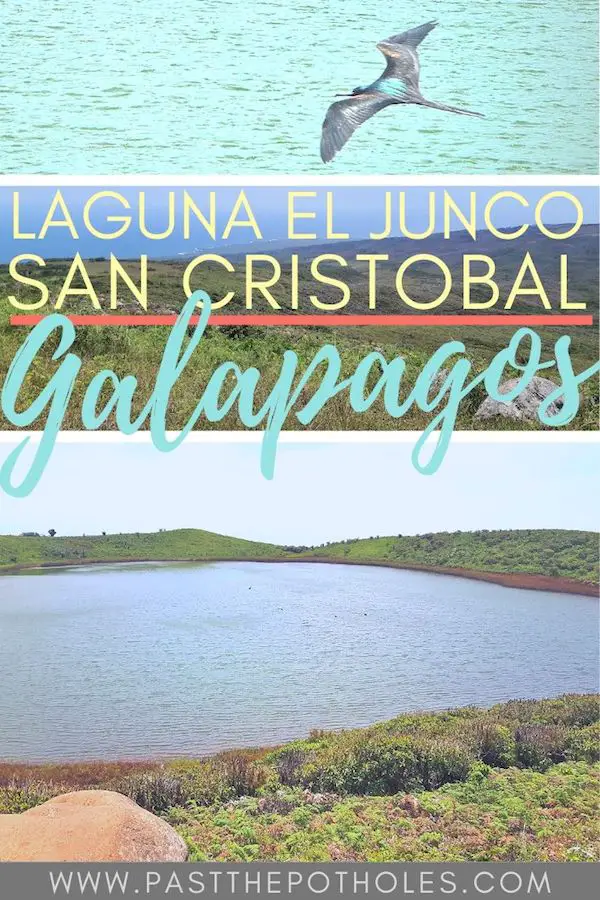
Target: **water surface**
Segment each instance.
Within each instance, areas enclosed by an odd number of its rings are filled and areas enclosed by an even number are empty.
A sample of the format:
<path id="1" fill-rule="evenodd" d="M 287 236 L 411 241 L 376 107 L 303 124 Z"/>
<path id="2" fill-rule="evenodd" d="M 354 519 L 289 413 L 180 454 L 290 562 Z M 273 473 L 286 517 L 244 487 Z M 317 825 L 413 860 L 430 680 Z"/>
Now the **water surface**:
<path id="1" fill-rule="evenodd" d="M 538 697 L 598 689 L 597 654 L 598 605 L 593 598 L 513 589 L 459 578 L 381 568 L 336 565 L 227 563 L 207 565 L 116 565 L 0 577 L 0 758 L 39 760 L 195 755 L 234 746 L 267 744 L 306 735 L 312 727 L 362 726 L 408 710 L 490 703 L 516 697 Z"/>
<path id="2" fill-rule="evenodd" d="M 173 5 L 162 0 L 47 0 L 43 3 L 0 3 L 0 25 L 5 51 L 0 57 L 1 171 L 55 173 L 354 173 L 594 173 L 598 171 L 597 81 L 598 37 L 596 0 L 488 0 L 480 4 L 458 0 L 431 0 L 405 5 L 382 0 L 308 0 L 274 3 L 263 0 L 181 0 Z M 329 169 L 324 168 L 318 155 L 321 123 L 334 94 L 371 81 L 381 73 L 385 61 L 374 45 L 384 37 L 435 18 L 441 23 L 421 47 L 421 89 L 429 98 L 485 112 L 486 119 L 478 120 L 425 109 L 387 109 L 362 128 Z"/>

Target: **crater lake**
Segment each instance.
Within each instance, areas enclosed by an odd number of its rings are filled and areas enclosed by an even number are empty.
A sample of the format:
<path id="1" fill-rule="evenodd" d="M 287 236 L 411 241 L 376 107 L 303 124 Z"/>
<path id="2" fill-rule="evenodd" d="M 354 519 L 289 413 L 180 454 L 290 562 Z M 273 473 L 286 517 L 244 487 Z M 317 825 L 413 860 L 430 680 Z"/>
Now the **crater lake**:
<path id="1" fill-rule="evenodd" d="M 404 712 L 598 690 L 597 645 L 598 603 L 591 597 L 509 588 L 464 578 L 375 567 L 320 564 L 230 562 L 205 564 L 121 564 L 32 571 L 0 577 L 0 759 L 26 761 L 154 758 L 203 755 L 225 748 L 274 744 L 306 735 L 312 729 L 363 726 Z"/>

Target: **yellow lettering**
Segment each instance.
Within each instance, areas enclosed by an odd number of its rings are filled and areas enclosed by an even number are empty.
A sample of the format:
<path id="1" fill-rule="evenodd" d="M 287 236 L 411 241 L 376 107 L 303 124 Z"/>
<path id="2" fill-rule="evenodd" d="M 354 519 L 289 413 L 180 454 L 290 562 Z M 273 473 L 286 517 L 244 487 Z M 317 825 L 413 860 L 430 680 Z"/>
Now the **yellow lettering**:
<path id="1" fill-rule="evenodd" d="M 25 261 L 33 262 L 42 267 L 46 265 L 44 259 L 36 255 L 22 254 L 13 258 L 9 264 L 9 275 L 18 283 L 33 286 L 40 292 L 40 299 L 34 302 L 24 302 L 20 300 L 20 295 L 12 295 L 8 297 L 9 303 L 14 307 L 20 310 L 30 311 L 39 309 L 47 303 L 49 295 L 48 287 L 42 282 L 20 273 L 17 268 L 18 264 Z"/>

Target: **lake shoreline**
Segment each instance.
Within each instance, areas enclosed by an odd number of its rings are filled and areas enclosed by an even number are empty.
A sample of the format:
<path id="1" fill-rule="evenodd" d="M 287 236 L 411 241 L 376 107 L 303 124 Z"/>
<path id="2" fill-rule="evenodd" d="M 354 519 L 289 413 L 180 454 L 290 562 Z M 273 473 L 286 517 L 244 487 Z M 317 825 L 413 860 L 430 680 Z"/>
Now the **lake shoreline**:
<path id="1" fill-rule="evenodd" d="M 290 846 L 296 862 L 320 861 L 340 865 L 340 851 L 353 862 L 360 847 L 361 861 L 380 857 L 385 846 L 388 862 L 422 857 L 437 835 L 428 860 L 464 858 L 475 862 L 530 859 L 532 855 L 573 862 L 574 840 L 581 849 L 581 861 L 589 860 L 596 845 L 595 811 L 597 754 L 588 736 L 594 734 L 598 716 L 598 694 L 589 692 L 554 695 L 534 700 L 453 707 L 450 717 L 444 710 L 402 713 L 369 726 L 340 731 L 325 730 L 291 743 L 235 749 L 215 754 L 164 759 L 32 763 L 0 761 L 0 816 L 20 814 L 69 792 L 87 790 L 115 790 L 171 824 L 186 841 L 194 857 L 224 863 L 290 859 Z M 531 736 L 560 726 L 562 762 L 548 766 L 549 759 L 531 756 Z M 480 735 L 490 733 L 490 725 L 503 744 L 481 744 Z M 402 748 L 405 766 L 394 766 L 389 748 Z M 514 817 L 527 810 L 528 840 L 524 845 L 520 820 Z M 560 796 L 560 816 L 547 800 Z M 440 832 L 454 841 L 438 848 Z M 507 848 L 500 860 L 494 847 Z"/>
<path id="2" fill-rule="evenodd" d="M 107 565 L 154 563 L 175 564 L 181 563 L 202 564 L 231 562 L 266 563 L 314 563 L 330 565 L 350 565 L 366 567 L 371 566 L 465 578 L 497 584 L 504 587 L 595 597 L 599 597 L 599 586 L 589 582 L 582 582 L 570 578 L 522 572 L 499 572 L 438 566 L 428 566 L 424 564 L 395 562 L 391 560 L 362 560 L 315 556 L 309 557 L 277 556 L 275 557 L 250 557 L 176 558 L 155 559 L 149 558 L 114 558 L 16 564 L 12 566 L 0 567 L 0 576 L 44 569 L 76 568 Z"/>
<path id="3" fill-rule="evenodd" d="M 101 768 L 105 774 L 126 770 L 132 774 L 143 771 L 160 771 L 176 763 L 202 763 L 238 754 L 252 760 L 275 752 L 288 745 L 309 739 L 311 730 L 331 736 L 351 732 L 370 732 L 397 718 L 408 717 L 438 717 L 464 709 L 474 709 L 481 713 L 489 712 L 495 708 L 519 701 L 501 700 L 494 702 L 479 702 L 430 708 L 422 707 L 401 709 L 390 719 L 376 719 L 365 724 L 310 729 L 301 736 L 296 735 L 250 744 L 226 745 L 191 754 L 171 752 L 144 755 L 103 756 L 79 758 L 75 757 L 35 758 L 0 757 L 0 787 L 11 779 L 18 779 L 20 775 L 40 775 L 50 770 L 64 774 L 74 773 L 81 775 Z M 572 697 L 597 697 L 596 693 L 591 690 L 578 693 L 559 693 L 544 697 L 533 697 L 530 702 L 537 703 L 559 701 Z"/>

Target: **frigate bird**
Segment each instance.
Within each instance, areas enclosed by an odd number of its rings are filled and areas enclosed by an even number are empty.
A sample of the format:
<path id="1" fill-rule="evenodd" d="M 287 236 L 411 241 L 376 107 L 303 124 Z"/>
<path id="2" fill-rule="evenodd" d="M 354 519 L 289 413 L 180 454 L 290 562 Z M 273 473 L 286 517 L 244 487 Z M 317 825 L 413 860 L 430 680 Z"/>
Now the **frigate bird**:
<path id="1" fill-rule="evenodd" d="M 414 104 L 464 115 L 483 117 L 481 113 L 439 103 L 425 99 L 419 89 L 419 78 L 420 66 L 416 48 L 436 25 L 437 21 L 431 21 L 420 26 L 392 36 L 376 45 L 386 58 L 386 68 L 382 75 L 369 85 L 356 87 L 350 94 L 338 94 L 346 99 L 334 102 L 329 108 L 323 123 L 321 142 L 321 157 L 324 163 L 330 162 L 350 138 L 356 129 L 375 114 L 388 106 Z"/>

